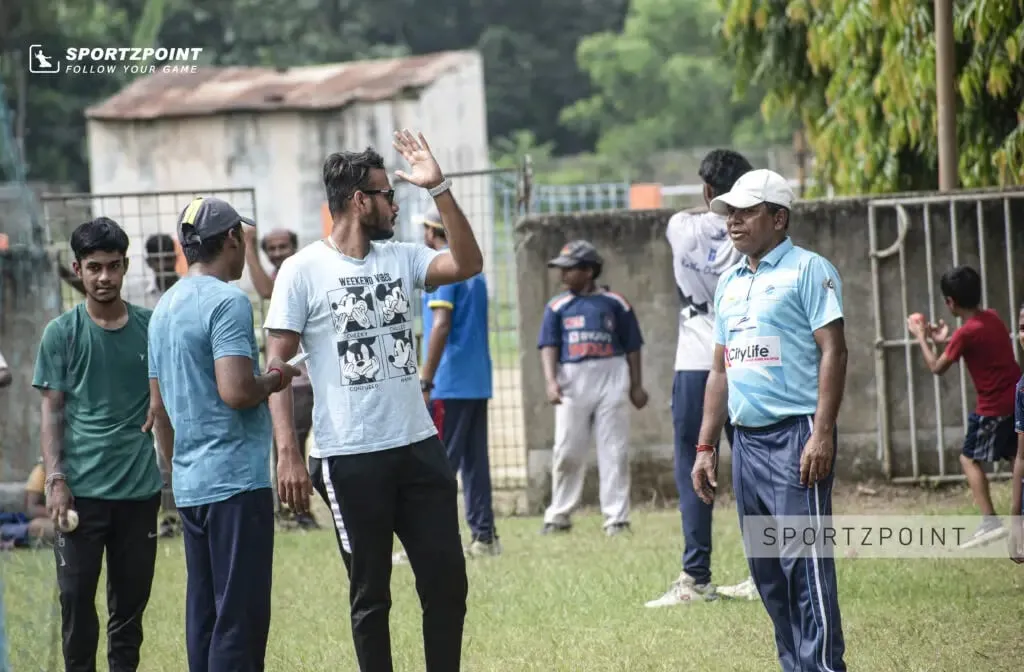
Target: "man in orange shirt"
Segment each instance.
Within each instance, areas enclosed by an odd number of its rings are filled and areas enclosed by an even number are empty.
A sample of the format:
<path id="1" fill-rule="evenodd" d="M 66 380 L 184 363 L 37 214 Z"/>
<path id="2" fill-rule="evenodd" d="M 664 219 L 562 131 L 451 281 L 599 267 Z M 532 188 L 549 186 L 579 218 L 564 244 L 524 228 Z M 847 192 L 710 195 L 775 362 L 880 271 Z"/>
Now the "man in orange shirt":
<path id="1" fill-rule="evenodd" d="M 48 543 L 53 541 L 54 527 L 46 509 L 44 489 L 45 481 L 45 473 L 41 458 L 30 474 L 25 486 L 24 505 L 24 512 L 12 513 L 0 513 L 0 543 L 4 548 L 29 546 L 34 540 L 40 540 Z"/>
<path id="2" fill-rule="evenodd" d="M 41 457 L 30 474 L 25 485 L 24 510 L 29 521 L 27 525 L 28 535 L 32 538 L 48 542 L 52 542 L 54 535 L 54 524 L 47 512 L 45 498 L 45 472 Z"/>

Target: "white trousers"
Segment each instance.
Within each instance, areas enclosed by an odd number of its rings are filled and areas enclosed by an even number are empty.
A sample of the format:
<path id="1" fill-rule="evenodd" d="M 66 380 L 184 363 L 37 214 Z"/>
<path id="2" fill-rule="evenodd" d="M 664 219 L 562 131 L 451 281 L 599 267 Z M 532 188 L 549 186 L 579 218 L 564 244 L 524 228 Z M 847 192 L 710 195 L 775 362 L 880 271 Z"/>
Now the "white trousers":
<path id="1" fill-rule="evenodd" d="M 600 482 L 599 499 L 606 526 L 629 521 L 630 483 L 628 449 L 630 415 L 629 408 L 629 372 L 627 360 L 621 356 L 563 364 L 558 379 L 562 392 L 562 404 L 555 406 L 555 440 L 553 448 L 552 481 L 552 501 L 545 514 L 545 523 L 568 524 L 570 515 L 580 504 L 592 435 L 596 440 L 597 463 Z"/>

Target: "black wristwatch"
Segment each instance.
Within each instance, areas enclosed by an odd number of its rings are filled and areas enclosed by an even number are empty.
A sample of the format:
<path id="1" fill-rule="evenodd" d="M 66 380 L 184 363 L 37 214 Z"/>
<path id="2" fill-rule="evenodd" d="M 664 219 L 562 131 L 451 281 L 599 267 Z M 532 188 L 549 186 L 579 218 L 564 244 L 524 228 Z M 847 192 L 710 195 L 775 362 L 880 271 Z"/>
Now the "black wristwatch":
<path id="1" fill-rule="evenodd" d="M 434 388 L 434 384 L 430 381 L 426 380 L 421 380 L 421 391 L 425 392 L 429 392 Z"/>

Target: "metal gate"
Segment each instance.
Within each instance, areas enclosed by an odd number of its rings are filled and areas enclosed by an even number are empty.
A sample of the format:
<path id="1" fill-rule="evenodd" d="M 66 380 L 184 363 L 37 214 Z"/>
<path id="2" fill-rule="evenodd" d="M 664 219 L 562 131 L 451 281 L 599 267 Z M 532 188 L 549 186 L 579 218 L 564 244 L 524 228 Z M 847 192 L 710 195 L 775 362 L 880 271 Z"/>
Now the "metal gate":
<path id="1" fill-rule="evenodd" d="M 978 270 L 982 280 L 982 306 L 997 310 L 1012 332 L 1014 352 L 1020 362 L 1020 350 L 1017 339 L 1021 273 L 1019 258 L 1024 250 L 1024 191 L 876 199 L 869 203 L 868 217 L 875 332 L 875 371 L 877 410 L 878 452 L 885 474 L 895 483 L 960 481 L 964 478 L 957 459 L 974 401 L 974 390 L 960 361 L 941 377 L 930 374 L 917 345 L 906 329 L 906 315 L 921 311 L 932 323 L 944 318 L 951 330 L 960 326 L 945 307 L 939 284 L 940 275 L 953 266 L 969 265 Z M 1004 478 L 1008 474 L 997 466 L 993 474 Z"/>

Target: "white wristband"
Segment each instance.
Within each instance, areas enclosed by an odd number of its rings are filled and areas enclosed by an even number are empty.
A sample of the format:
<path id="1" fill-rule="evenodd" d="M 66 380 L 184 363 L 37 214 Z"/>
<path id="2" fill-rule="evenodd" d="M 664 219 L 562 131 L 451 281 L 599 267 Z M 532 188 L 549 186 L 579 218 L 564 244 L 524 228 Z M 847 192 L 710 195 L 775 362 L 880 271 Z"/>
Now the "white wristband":
<path id="1" fill-rule="evenodd" d="M 451 179 L 446 177 L 442 181 L 440 184 L 433 188 L 428 190 L 430 196 L 435 198 L 450 189 L 452 185 Z"/>

